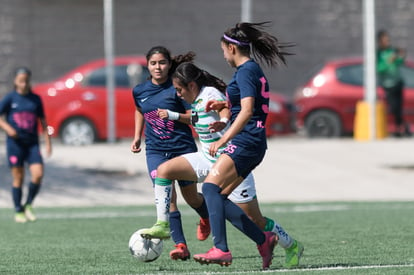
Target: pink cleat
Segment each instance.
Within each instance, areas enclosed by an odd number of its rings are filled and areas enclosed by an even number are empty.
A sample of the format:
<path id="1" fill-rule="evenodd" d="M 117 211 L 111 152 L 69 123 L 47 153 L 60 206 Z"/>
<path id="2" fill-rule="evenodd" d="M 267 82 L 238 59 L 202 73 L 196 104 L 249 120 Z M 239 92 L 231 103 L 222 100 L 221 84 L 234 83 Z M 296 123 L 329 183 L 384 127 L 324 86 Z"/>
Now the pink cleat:
<path id="1" fill-rule="evenodd" d="M 210 226 L 209 219 L 207 218 L 200 218 L 200 221 L 197 227 L 197 239 L 201 241 L 203 241 L 207 239 L 210 233 Z"/>
<path id="2" fill-rule="evenodd" d="M 272 262 L 273 254 L 273 250 L 278 240 L 276 235 L 272 232 L 264 232 L 265 236 L 265 241 L 262 245 L 257 245 L 257 247 L 262 258 L 262 267 L 264 270 L 269 268 Z"/>
<path id="3" fill-rule="evenodd" d="M 190 253 L 185 243 L 180 243 L 174 246 L 176 247 L 174 250 L 170 251 L 170 257 L 172 260 L 176 260 L 180 259 L 180 260 L 184 261 L 190 258 Z"/>
<path id="4" fill-rule="evenodd" d="M 193 256 L 194 260 L 200 263 L 201 264 L 208 264 L 212 263 L 214 264 L 218 264 L 222 266 L 227 266 L 231 265 L 232 261 L 232 256 L 230 251 L 226 252 L 224 252 L 216 247 L 212 247 L 207 253 L 201 254 L 197 254 Z"/>

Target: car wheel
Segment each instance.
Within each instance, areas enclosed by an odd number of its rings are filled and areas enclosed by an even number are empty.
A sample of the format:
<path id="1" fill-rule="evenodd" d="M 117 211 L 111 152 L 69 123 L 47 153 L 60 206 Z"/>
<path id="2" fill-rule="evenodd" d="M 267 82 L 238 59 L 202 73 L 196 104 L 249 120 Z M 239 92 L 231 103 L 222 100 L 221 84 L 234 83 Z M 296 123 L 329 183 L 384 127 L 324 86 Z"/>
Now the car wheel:
<path id="1" fill-rule="evenodd" d="M 61 130 L 61 139 L 63 144 L 80 146 L 81 145 L 88 145 L 93 143 L 96 139 L 96 132 L 94 127 L 92 123 L 88 120 L 84 118 L 73 118 L 65 122 Z"/>
<path id="2" fill-rule="evenodd" d="M 306 132 L 308 137 L 314 138 L 323 137 L 337 137 L 341 136 L 342 132 L 342 126 L 341 121 L 338 115 L 331 111 L 325 110 L 320 110 L 312 112 L 306 120 L 305 125 Z"/>

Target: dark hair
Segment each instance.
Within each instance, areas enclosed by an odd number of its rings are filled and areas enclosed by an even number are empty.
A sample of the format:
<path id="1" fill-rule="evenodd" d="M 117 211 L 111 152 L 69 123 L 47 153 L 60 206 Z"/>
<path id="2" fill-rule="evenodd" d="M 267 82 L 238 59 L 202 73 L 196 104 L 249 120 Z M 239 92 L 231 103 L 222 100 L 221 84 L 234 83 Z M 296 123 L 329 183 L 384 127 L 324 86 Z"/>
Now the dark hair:
<path id="1" fill-rule="evenodd" d="M 147 63 L 152 56 L 152 55 L 157 54 L 161 54 L 167 59 L 170 64 L 171 62 L 171 67 L 168 75 L 171 76 L 174 72 L 178 65 L 184 62 L 190 62 L 194 61 L 195 53 L 191 51 L 183 55 L 179 55 L 177 56 L 171 57 L 171 54 L 169 50 L 163 46 L 156 46 L 152 48 L 151 48 L 146 55 Z"/>
<path id="2" fill-rule="evenodd" d="M 29 69 L 26 67 L 21 67 L 17 68 L 14 72 L 14 76 L 17 76 L 19 74 L 27 74 L 29 77 L 30 78 L 32 73 L 31 73 L 30 69 Z"/>
<path id="3" fill-rule="evenodd" d="M 251 23 L 242 22 L 236 24 L 236 26 L 227 30 L 221 38 L 221 41 L 227 44 L 235 44 L 241 52 L 246 55 L 250 55 L 250 49 L 255 59 L 266 64 L 271 67 L 278 65 L 281 62 L 286 65 L 285 55 L 294 55 L 291 53 L 285 52 L 284 49 L 296 45 L 293 43 L 280 43 L 276 37 L 262 30 L 271 22 Z"/>
<path id="4" fill-rule="evenodd" d="M 382 38 L 384 36 L 388 36 L 388 32 L 384 29 L 382 29 L 378 31 L 377 34 L 377 41 L 379 42 Z"/>
<path id="5" fill-rule="evenodd" d="M 226 89 L 226 84 L 220 79 L 201 69 L 192 63 L 186 62 L 179 65 L 175 71 L 172 76 L 173 79 L 177 79 L 181 85 L 186 86 L 192 81 L 194 81 L 200 89 L 203 86 L 212 86 L 214 87 L 223 93 L 225 93 Z"/>

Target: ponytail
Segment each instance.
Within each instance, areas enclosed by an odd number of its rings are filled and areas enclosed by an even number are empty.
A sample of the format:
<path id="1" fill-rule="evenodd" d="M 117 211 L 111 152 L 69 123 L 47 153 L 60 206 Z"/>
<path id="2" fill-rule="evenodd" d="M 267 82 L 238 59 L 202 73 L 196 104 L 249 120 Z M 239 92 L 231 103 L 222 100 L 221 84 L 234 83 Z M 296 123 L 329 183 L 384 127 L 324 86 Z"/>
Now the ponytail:
<path id="1" fill-rule="evenodd" d="M 191 82 L 194 81 L 197 85 L 200 88 L 204 86 L 210 86 L 214 87 L 223 93 L 225 93 L 226 89 L 226 84 L 220 79 L 212 75 L 206 71 L 202 70 L 192 63 L 190 62 L 186 62 L 179 65 L 176 69 L 172 76 L 173 79 L 177 79 L 181 85 L 186 86 Z"/>
<path id="2" fill-rule="evenodd" d="M 190 51 L 189 52 L 183 55 L 174 56 L 171 61 L 171 67 L 169 71 L 169 76 L 173 75 L 179 65 L 186 62 L 193 62 L 196 55 L 194 52 Z"/>
<path id="3" fill-rule="evenodd" d="M 286 61 L 285 56 L 294 54 L 285 51 L 285 49 L 294 46 L 294 43 L 282 43 L 274 36 L 262 30 L 271 22 L 251 23 L 247 23 L 243 22 L 238 24 L 233 28 L 228 29 L 221 38 L 221 41 L 227 44 L 234 44 L 238 48 L 240 52 L 246 55 L 250 55 L 250 49 L 254 58 L 263 63 L 266 63 L 268 66 L 273 67 L 282 63 L 286 65 Z"/>

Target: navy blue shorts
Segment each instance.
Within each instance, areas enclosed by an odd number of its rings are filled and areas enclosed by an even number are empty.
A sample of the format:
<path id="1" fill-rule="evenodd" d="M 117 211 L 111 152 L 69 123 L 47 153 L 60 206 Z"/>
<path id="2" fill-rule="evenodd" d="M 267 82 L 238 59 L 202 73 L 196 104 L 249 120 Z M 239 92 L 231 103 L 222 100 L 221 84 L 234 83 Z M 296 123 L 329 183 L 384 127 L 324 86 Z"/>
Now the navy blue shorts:
<path id="1" fill-rule="evenodd" d="M 251 171 L 260 164 L 264 157 L 265 156 L 266 148 L 267 147 L 263 146 L 253 149 L 255 150 L 234 144 L 230 144 L 224 149 L 223 153 L 228 155 L 233 161 L 235 165 L 236 170 L 239 176 L 246 178 Z"/>
<path id="2" fill-rule="evenodd" d="M 190 150 L 187 152 L 173 153 L 169 153 L 154 151 L 147 151 L 146 154 L 147 167 L 149 172 L 149 175 L 153 182 L 153 184 L 155 184 L 155 180 L 158 166 L 167 161 L 171 159 L 182 155 L 186 153 L 190 153 L 195 151 Z M 192 181 L 187 181 L 179 180 L 178 182 L 179 186 L 185 186 L 195 183 Z"/>
<path id="3" fill-rule="evenodd" d="M 6 147 L 7 145 L 7 155 L 10 168 L 11 167 L 23 167 L 25 162 L 29 164 L 34 164 L 36 163 L 43 164 L 43 160 L 40 152 L 40 148 L 38 143 L 27 144 L 23 143 L 17 139 L 7 138 Z"/>

